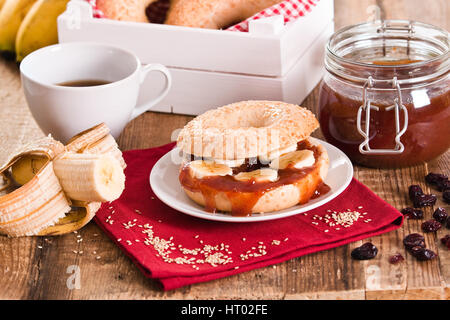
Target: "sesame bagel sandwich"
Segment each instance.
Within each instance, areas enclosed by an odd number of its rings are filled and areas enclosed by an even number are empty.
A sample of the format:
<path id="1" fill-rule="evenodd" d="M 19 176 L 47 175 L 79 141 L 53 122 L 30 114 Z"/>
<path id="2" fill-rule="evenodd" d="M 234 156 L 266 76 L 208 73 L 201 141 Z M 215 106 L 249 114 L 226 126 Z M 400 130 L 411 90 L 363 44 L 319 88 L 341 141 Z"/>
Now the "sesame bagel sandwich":
<path id="1" fill-rule="evenodd" d="M 232 104 L 208 111 L 189 122 L 181 131 L 177 140 L 177 146 L 183 152 L 183 161 L 180 167 L 179 181 L 187 196 L 210 212 L 225 212 L 237 216 L 246 216 L 256 213 L 277 211 L 308 202 L 321 189 L 328 170 L 328 155 L 324 147 L 308 138 L 319 126 L 318 121 L 310 111 L 299 106 L 282 102 L 268 101 L 246 101 Z"/>

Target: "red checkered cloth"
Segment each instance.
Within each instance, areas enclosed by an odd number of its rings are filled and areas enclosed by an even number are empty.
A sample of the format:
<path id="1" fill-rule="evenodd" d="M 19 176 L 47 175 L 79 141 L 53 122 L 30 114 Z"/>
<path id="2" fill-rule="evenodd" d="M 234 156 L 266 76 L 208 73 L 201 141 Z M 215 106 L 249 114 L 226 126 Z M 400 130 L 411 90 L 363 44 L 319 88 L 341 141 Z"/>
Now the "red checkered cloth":
<path id="1" fill-rule="evenodd" d="M 86 1 L 90 4 L 93 9 L 93 17 L 96 18 L 103 18 L 105 17 L 102 11 L 97 8 L 96 4 L 96 0 L 84 0 Z"/>
<path id="2" fill-rule="evenodd" d="M 269 8 L 268 8 L 237 24 L 225 30 L 232 31 L 248 32 L 249 21 L 277 15 L 283 15 L 285 24 L 292 21 L 293 21 L 303 16 L 312 11 L 312 10 L 317 4 L 320 0 L 286 0 Z"/>
<path id="3" fill-rule="evenodd" d="M 286 0 L 267 8 L 247 19 L 226 29 L 228 31 L 248 32 L 248 27 L 249 21 L 277 15 L 283 15 L 285 24 L 306 15 L 307 13 L 311 12 L 320 0 Z M 165 19 L 165 15 L 168 9 L 168 0 L 158 0 L 147 8 L 147 15 L 153 23 L 162 23 Z M 86 0 L 93 8 L 93 13 L 95 18 L 105 18 L 104 14 L 96 7 L 96 0 Z"/>

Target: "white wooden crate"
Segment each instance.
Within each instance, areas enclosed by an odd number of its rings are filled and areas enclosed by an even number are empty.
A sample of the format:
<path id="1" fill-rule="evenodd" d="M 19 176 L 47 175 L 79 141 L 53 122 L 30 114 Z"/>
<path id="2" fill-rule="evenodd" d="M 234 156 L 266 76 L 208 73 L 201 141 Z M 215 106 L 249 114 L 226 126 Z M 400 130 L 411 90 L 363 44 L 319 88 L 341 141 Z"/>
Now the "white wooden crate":
<path id="1" fill-rule="evenodd" d="M 72 0 L 63 14 L 58 17 L 58 30 L 59 42 L 92 41 L 120 46 L 137 54 L 143 64 L 156 62 L 164 64 L 170 69 L 173 76 L 173 86 L 168 96 L 153 109 L 157 111 L 190 114 L 199 114 L 210 108 L 237 101 L 251 99 L 262 99 L 281 100 L 294 103 L 300 103 L 319 81 L 323 73 L 323 52 L 326 41 L 333 31 L 333 5 L 331 0 L 321 0 L 313 11 L 271 34 L 254 32 L 236 32 L 183 27 L 148 23 L 127 22 L 92 18 L 92 8 L 84 1 Z M 141 91 L 140 100 L 157 93 L 165 80 L 156 73 L 146 80 Z"/>

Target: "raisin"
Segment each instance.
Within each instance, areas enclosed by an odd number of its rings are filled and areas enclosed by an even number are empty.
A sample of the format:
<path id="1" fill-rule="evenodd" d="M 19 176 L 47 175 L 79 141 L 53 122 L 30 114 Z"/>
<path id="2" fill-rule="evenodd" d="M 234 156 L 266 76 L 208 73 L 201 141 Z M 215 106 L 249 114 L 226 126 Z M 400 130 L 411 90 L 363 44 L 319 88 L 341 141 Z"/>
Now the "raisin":
<path id="1" fill-rule="evenodd" d="M 445 209 L 440 207 L 434 211 L 433 216 L 434 219 L 442 224 L 446 222 L 448 215 Z"/>
<path id="2" fill-rule="evenodd" d="M 417 260 L 424 261 L 433 259 L 437 257 L 437 254 L 434 252 L 430 250 L 419 246 L 414 246 L 416 247 L 412 247 L 409 251 Z"/>
<path id="3" fill-rule="evenodd" d="M 427 174 L 425 177 L 426 182 L 431 183 L 429 184 L 437 185 L 448 180 L 448 178 L 446 175 L 442 174 L 432 173 Z"/>
<path id="4" fill-rule="evenodd" d="M 449 229 L 450 229 L 450 216 L 449 216 L 446 221 L 446 228 Z"/>
<path id="5" fill-rule="evenodd" d="M 394 264 L 396 264 L 402 261 L 404 261 L 404 257 L 400 254 L 399 253 L 394 255 L 389 258 L 389 263 Z"/>
<path id="6" fill-rule="evenodd" d="M 448 180 L 440 182 L 436 185 L 438 190 L 442 192 L 446 190 L 450 189 L 450 181 Z"/>
<path id="7" fill-rule="evenodd" d="M 413 203 L 415 208 L 423 207 L 428 206 L 432 206 L 436 203 L 437 199 L 437 198 L 435 195 L 431 194 L 424 194 L 416 196 L 413 200 Z"/>
<path id="8" fill-rule="evenodd" d="M 443 199 L 446 203 L 450 204 L 450 189 L 448 189 L 444 191 L 443 194 Z"/>
<path id="9" fill-rule="evenodd" d="M 422 219 L 424 214 L 422 210 L 413 208 L 412 207 L 408 207 L 401 210 L 401 213 L 411 219 Z"/>
<path id="10" fill-rule="evenodd" d="M 409 188 L 409 197 L 413 202 L 416 197 L 424 194 L 422 188 L 418 185 L 411 185 Z"/>
<path id="11" fill-rule="evenodd" d="M 403 239 L 403 243 L 406 249 L 409 250 L 413 247 L 415 247 L 417 246 L 425 248 L 425 239 L 422 235 L 417 233 L 412 233 L 414 234 L 410 234 Z"/>
<path id="12" fill-rule="evenodd" d="M 430 220 L 423 222 L 421 227 L 424 232 L 434 232 L 438 230 L 442 227 L 441 223 L 433 219 L 430 219 Z"/>
<path id="13" fill-rule="evenodd" d="M 441 243 L 448 246 L 450 245 L 450 235 L 447 235 L 442 238 L 441 239 Z"/>
<path id="14" fill-rule="evenodd" d="M 358 260 L 367 260 L 376 257 L 378 250 L 376 246 L 369 242 L 368 242 L 359 247 L 355 248 L 351 253 L 352 258 Z"/>

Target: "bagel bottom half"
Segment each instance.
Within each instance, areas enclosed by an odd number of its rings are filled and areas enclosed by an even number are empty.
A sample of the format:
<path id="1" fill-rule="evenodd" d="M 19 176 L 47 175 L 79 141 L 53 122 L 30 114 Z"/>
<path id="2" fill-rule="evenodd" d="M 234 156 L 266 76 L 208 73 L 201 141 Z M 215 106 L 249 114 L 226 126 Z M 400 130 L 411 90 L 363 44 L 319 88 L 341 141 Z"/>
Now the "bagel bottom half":
<path id="1" fill-rule="evenodd" d="M 208 209 L 208 211 L 219 211 L 231 213 L 233 215 L 242 216 L 249 215 L 253 213 L 262 213 L 283 210 L 299 204 L 305 203 L 309 201 L 316 191 L 323 183 L 328 171 L 329 161 L 327 152 L 322 145 L 309 142 L 315 149 L 316 162 L 304 176 L 297 180 L 285 184 L 264 182 L 264 189 L 254 193 L 248 192 L 237 193 L 233 190 L 227 191 L 222 191 L 219 186 L 215 191 L 210 185 L 208 190 L 197 190 L 185 186 L 181 183 L 183 189 L 189 198 L 198 204 Z"/>

